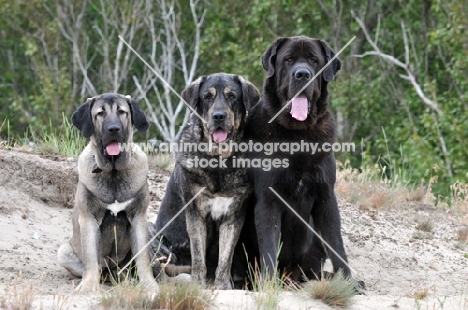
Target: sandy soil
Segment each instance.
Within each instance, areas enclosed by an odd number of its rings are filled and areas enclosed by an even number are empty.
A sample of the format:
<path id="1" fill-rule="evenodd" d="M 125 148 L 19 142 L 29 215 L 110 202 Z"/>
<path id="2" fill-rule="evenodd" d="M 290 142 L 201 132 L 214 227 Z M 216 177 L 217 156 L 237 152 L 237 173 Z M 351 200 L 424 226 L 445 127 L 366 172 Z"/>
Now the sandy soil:
<path id="1" fill-rule="evenodd" d="M 341 197 L 339 201 L 342 214 L 343 232 L 348 258 L 357 278 L 366 282 L 366 295 L 355 296 L 352 309 L 468 309 L 468 258 L 464 257 L 466 250 L 456 239 L 457 232 L 462 226 L 459 215 L 420 203 L 395 209 L 374 211 L 362 210 L 357 206 L 348 203 Z M 33 309 L 99 309 L 99 296 L 75 295 L 72 290 L 79 280 L 74 279 L 57 264 L 56 253 L 59 246 L 71 236 L 71 209 L 77 177 L 74 159 L 55 156 L 43 156 L 20 151 L 0 149 L 0 296 L 5 294 L 5 288 L 12 288 L 16 281 L 18 288 L 25 289 L 31 287 L 34 297 Z M 254 293 L 243 291 L 213 291 L 214 309 L 256 309 Z M 154 222 L 170 173 L 160 169 L 152 169 L 149 177 L 151 196 L 151 203 L 147 217 Z M 281 298 L 280 309 L 332 309 L 321 302 L 303 297 L 291 292 L 285 292 Z M 424 237 L 416 228 L 417 222 L 428 218 L 434 225 L 432 232 Z M 415 302 L 414 293 L 428 290 L 428 298 Z"/>

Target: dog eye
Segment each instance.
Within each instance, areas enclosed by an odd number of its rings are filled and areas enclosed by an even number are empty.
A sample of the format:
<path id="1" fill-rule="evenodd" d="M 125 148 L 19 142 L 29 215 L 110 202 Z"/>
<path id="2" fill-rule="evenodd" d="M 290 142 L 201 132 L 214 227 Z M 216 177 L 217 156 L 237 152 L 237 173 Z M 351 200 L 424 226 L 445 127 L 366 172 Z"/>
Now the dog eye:
<path id="1" fill-rule="evenodd" d="M 104 115 L 104 111 L 102 110 L 98 112 L 97 111 L 97 115 L 101 116 Z"/>
<path id="2" fill-rule="evenodd" d="M 211 93 L 208 93 L 204 95 L 204 99 L 209 99 L 207 100 L 212 99 L 212 97 Z"/>
<path id="3" fill-rule="evenodd" d="M 286 62 L 290 63 L 294 60 L 290 57 L 287 57 L 286 60 Z"/>
<path id="4" fill-rule="evenodd" d="M 311 57 L 310 60 L 312 63 L 317 63 L 317 59 L 313 57 Z"/>
<path id="5" fill-rule="evenodd" d="M 126 113 L 126 111 L 124 110 L 118 110 L 118 113 L 122 115 Z"/>
<path id="6" fill-rule="evenodd" d="M 227 96 L 228 99 L 236 99 L 236 97 L 235 93 L 228 93 Z"/>

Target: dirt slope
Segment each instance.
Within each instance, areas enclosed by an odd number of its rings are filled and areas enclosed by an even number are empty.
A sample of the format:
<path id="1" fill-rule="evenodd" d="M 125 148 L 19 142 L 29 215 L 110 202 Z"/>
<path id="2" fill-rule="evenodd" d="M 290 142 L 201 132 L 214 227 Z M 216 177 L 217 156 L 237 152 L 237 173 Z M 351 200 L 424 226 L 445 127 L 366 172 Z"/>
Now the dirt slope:
<path id="1" fill-rule="evenodd" d="M 466 249 L 455 240 L 457 231 L 462 226 L 456 214 L 422 204 L 390 210 L 364 211 L 340 198 L 345 244 L 349 260 L 357 278 L 365 281 L 367 287 L 366 296 L 355 296 L 353 309 L 468 309 L 468 260 L 465 256 Z M 0 295 L 4 294 L 5 287 L 13 288 L 14 278 L 22 289 L 32 286 L 32 291 L 35 296 L 34 309 L 96 309 L 100 297 L 90 296 L 70 295 L 76 282 L 56 261 L 56 252 L 59 246 L 71 236 L 70 214 L 77 179 L 75 159 L 53 156 L 45 156 L 12 150 L 0 149 Z M 213 309 L 251 309 L 256 307 L 253 293 L 241 291 L 215 292 Z M 149 220 L 154 220 L 169 177 L 168 171 L 152 169 L 149 178 L 152 201 L 148 213 Z M 304 298 L 290 292 L 283 294 L 280 309 L 332 309 L 320 302 Z M 421 219 L 431 219 L 434 226 L 431 233 L 424 236 L 415 228 Z M 412 294 L 426 290 L 429 296 L 417 304 Z"/>

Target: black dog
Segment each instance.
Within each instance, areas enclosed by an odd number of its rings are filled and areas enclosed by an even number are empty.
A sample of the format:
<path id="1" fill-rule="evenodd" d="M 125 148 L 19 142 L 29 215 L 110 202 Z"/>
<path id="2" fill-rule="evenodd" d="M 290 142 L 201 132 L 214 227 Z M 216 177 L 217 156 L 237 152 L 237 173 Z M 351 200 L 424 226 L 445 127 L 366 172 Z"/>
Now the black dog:
<path id="1" fill-rule="evenodd" d="M 350 267 L 325 247 L 269 188 L 275 190 L 305 221 L 309 223 L 338 254 L 346 263 L 347 259 L 342 240 L 340 216 L 334 191 L 336 176 L 335 158 L 332 152 L 311 152 L 311 150 L 293 153 L 279 152 L 274 154 L 275 158 L 280 158 L 282 163 L 288 163 L 288 168 L 281 167 L 267 171 L 263 169 L 250 169 L 249 175 L 254 183 L 255 202 L 254 215 L 259 252 L 263 270 L 271 273 L 278 267 L 294 280 L 300 280 L 303 273 L 310 279 L 320 275 L 323 261 L 328 257 L 331 259 L 335 272 L 341 269 L 346 276 L 350 276 Z M 316 143 L 320 148 L 325 143 L 333 143 L 335 139 L 335 122 L 327 107 L 327 85 L 341 68 L 341 62 L 337 58 L 314 80 L 301 93 L 300 90 L 336 55 L 324 41 L 301 36 L 300 37 L 278 38 L 262 56 L 262 64 L 267 73 L 263 88 L 264 96 L 252 110 L 248 120 L 247 129 L 248 138 L 260 143 L 273 142 L 299 142 Z M 258 153 L 249 153 L 249 159 L 258 158 L 264 160 L 268 156 Z M 291 104 L 280 113 L 272 122 L 268 123 L 292 98 Z M 276 266 L 276 254 L 279 248 L 279 241 L 282 245 Z M 299 91 L 298 97 L 293 99 Z"/>
<path id="2" fill-rule="evenodd" d="M 258 90 L 251 83 L 236 75 L 220 73 L 199 78 L 183 91 L 182 97 L 206 120 L 206 124 L 194 113 L 182 131 L 178 146 L 193 144 L 199 146 L 203 143 L 212 145 L 213 149 L 199 150 L 177 150 L 176 155 L 176 164 L 165 193 L 155 227 L 157 232 L 167 224 L 171 223 L 162 233 L 166 244 L 177 258 L 176 265 L 192 264 L 192 279 L 204 283 L 207 275 L 212 267 L 217 265 L 215 273 L 215 288 L 220 289 L 232 289 L 231 276 L 231 267 L 235 247 L 244 223 L 246 206 L 244 202 L 252 190 L 248 182 L 246 169 L 238 169 L 233 166 L 232 159 L 243 157 L 239 152 L 219 149 L 220 143 L 240 142 L 244 134 L 246 116 L 252 105 L 256 103 L 260 97 Z M 204 187 L 204 191 L 188 206 L 184 213 L 171 222 L 172 218 Z"/>

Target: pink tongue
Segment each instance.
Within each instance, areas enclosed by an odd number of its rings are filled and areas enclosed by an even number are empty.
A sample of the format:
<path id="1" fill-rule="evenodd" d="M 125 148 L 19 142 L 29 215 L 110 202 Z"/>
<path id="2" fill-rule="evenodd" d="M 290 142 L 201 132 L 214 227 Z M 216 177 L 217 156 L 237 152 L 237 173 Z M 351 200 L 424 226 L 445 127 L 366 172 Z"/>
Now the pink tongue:
<path id="1" fill-rule="evenodd" d="M 297 98 L 293 99 L 291 103 L 292 107 L 290 113 L 292 117 L 300 121 L 304 121 L 307 117 L 308 111 L 308 102 L 307 98 L 303 97 L 295 97 Z"/>
<path id="2" fill-rule="evenodd" d="M 120 147 L 118 142 L 116 141 L 112 141 L 108 146 L 107 144 L 106 150 L 109 156 L 114 156 L 119 155 L 120 151 Z"/>
<path id="3" fill-rule="evenodd" d="M 218 143 L 225 141 L 227 137 L 228 133 L 225 131 L 221 129 L 218 129 L 212 134 L 213 138 L 214 141 Z"/>

